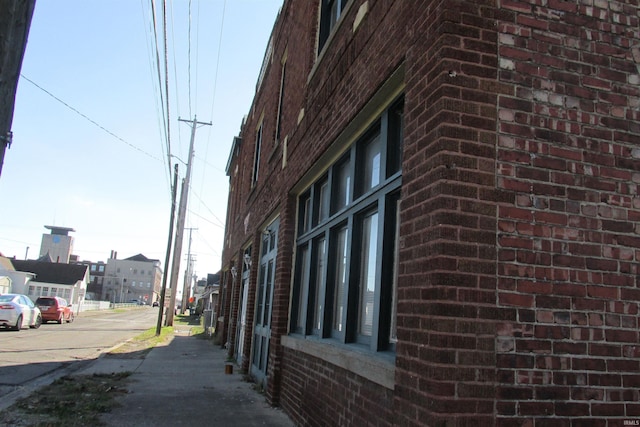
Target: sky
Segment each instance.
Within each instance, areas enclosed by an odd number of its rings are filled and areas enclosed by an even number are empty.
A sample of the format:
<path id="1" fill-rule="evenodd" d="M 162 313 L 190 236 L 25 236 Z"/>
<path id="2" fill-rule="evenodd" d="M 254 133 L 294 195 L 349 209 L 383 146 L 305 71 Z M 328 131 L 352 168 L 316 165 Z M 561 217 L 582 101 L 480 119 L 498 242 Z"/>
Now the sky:
<path id="1" fill-rule="evenodd" d="M 169 231 L 173 164 L 179 164 L 179 183 L 185 177 L 191 131 L 191 120 L 212 124 L 197 126 L 181 265 L 183 271 L 190 248 L 195 274 L 200 278 L 220 270 L 229 182 L 225 169 L 234 135 L 238 136 L 243 117 L 249 113 L 268 40 L 283 0 L 166 0 L 168 74 L 165 74 L 165 56 L 161 0 L 37 0 L 21 71 L 13 119 L 13 143 L 6 153 L 0 181 L 0 253 L 9 257 L 37 259 L 43 234 L 51 233 L 45 225 L 74 228 L 74 253 L 81 260 L 106 262 L 112 250 L 120 260 L 139 254 L 161 261 L 164 271 Z M 156 9 L 156 28 L 154 36 L 152 2 Z M 167 133 L 170 137 L 171 164 L 167 152 Z M 168 114 L 165 100 L 168 86 Z"/>

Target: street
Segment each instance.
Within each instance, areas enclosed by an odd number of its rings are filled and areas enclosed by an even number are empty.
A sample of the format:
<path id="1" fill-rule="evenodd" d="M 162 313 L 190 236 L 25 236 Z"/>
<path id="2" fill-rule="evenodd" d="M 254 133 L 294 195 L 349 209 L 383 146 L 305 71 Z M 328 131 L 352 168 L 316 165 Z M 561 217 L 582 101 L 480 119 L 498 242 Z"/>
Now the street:
<path id="1" fill-rule="evenodd" d="M 38 329 L 25 328 L 20 331 L 0 329 L 0 411 L 6 407 L 16 398 L 25 394 L 31 390 L 52 381 L 56 378 L 79 369 L 116 345 L 129 339 L 156 325 L 158 312 L 158 308 L 142 307 L 117 312 L 112 310 L 97 312 L 86 312 L 78 314 L 73 323 L 45 323 Z"/>

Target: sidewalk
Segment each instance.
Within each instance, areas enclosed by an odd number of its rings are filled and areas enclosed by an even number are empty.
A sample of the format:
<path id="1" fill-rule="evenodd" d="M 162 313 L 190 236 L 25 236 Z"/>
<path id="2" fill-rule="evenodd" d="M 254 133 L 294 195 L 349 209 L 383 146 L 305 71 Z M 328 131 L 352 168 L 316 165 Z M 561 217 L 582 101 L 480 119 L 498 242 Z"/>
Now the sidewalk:
<path id="1" fill-rule="evenodd" d="M 156 347 L 143 359 L 121 359 L 101 357 L 88 367 L 75 375 L 90 375 L 95 373 L 132 372 L 128 386 L 129 393 L 118 398 L 117 402 L 121 405 L 102 417 L 108 426 L 160 427 L 165 426 L 283 426 L 288 427 L 294 425 L 281 409 L 271 407 L 267 404 L 263 395 L 254 390 L 251 383 L 243 381 L 235 365 L 233 374 L 225 374 L 226 351 L 213 345 L 211 341 L 189 336 L 189 326 L 176 326 L 174 339 Z"/>

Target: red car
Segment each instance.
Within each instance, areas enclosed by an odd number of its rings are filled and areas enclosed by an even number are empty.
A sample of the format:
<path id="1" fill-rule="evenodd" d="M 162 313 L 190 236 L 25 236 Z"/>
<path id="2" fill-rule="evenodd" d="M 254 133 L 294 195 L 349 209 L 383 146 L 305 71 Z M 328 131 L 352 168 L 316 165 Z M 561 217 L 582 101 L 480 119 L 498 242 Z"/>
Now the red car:
<path id="1" fill-rule="evenodd" d="M 74 314 L 71 306 L 65 299 L 55 296 L 43 297 L 45 296 L 37 298 L 36 304 L 40 309 L 43 322 L 55 321 L 60 324 L 65 322 L 70 323 L 74 321 Z"/>

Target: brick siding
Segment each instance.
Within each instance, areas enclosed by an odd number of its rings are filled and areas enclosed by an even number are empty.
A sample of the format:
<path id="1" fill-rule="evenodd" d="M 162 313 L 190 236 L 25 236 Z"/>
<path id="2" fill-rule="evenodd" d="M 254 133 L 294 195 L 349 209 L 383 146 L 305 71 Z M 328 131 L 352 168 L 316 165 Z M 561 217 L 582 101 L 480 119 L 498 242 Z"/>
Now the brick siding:
<path id="1" fill-rule="evenodd" d="M 572 418 L 587 417 L 592 425 L 606 425 L 607 419 L 637 417 L 639 395 L 636 387 L 640 377 L 638 354 L 638 210 L 637 187 L 640 159 L 636 153 L 640 140 L 638 71 L 631 48 L 638 45 L 638 2 L 608 1 L 576 2 L 560 0 L 545 2 L 502 1 L 502 7 L 513 12 L 512 18 L 499 21 L 499 81 L 511 87 L 498 98 L 499 136 L 497 155 L 498 186 L 513 194 L 513 203 L 499 205 L 498 222 L 498 306 L 516 309 L 516 318 L 499 324 L 496 339 L 499 384 L 497 414 L 504 426 L 535 417 L 553 417 L 555 425 L 569 425 Z"/>
<path id="2" fill-rule="evenodd" d="M 611 425 L 640 417 L 640 346 L 638 328 L 640 233 L 640 53 L 639 6 L 637 0 L 352 0 L 320 58 L 315 58 L 319 1 L 285 1 L 274 28 L 272 56 L 240 135 L 243 140 L 229 170 L 231 186 L 223 261 L 227 269 L 249 242 L 253 244 L 244 367 L 249 368 L 261 230 L 276 214 L 280 220 L 266 396 L 269 403 L 281 405 L 297 425 L 415 425 L 444 426 Z M 297 195 L 293 189 L 399 66 L 404 67 L 404 135 L 398 283 L 398 338 L 393 389 L 377 384 L 318 357 L 281 345 L 281 337 L 288 335 L 296 235 Z M 251 181 L 256 129 L 262 117 L 263 133 L 260 175 L 254 188 Z M 282 59 L 287 58 L 281 141 L 275 141 Z M 353 26 L 359 13 L 365 13 L 358 27 Z"/>

